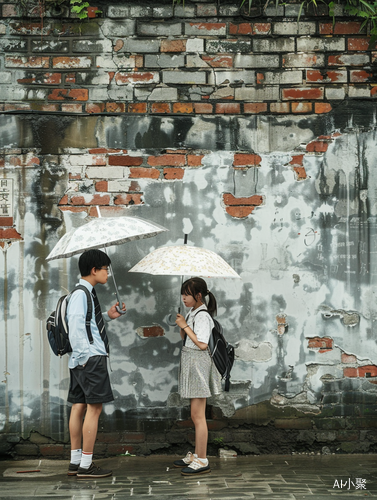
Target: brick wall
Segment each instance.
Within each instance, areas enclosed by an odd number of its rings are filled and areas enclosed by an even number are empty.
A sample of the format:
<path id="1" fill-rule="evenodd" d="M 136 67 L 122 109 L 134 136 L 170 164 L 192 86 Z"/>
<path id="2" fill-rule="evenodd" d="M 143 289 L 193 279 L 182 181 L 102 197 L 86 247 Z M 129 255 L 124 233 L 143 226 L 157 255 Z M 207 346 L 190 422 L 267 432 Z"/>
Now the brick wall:
<path id="1" fill-rule="evenodd" d="M 304 13 L 301 23 L 297 23 L 297 6 L 289 4 L 278 8 L 271 6 L 257 18 L 250 19 L 233 4 L 186 2 L 185 8 L 164 4 L 154 6 L 124 3 L 98 2 L 103 13 L 102 17 L 81 22 L 72 18 L 44 18 L 42 24 L 38 17 L 21 18 L 14 4 L 10 1 L 1 5 L 3 18 L 0 23 L 0 45 L 3 51 L 0 61 L 0 109 L 9 112 L 14 110 L 73 113 L 146 114 L 223 114 L 230 115 L 327 113 L 345 99 L 374 99 L 377 87 L 375 75 L 376 51 L 368 48 L 369 39 L 365 28 L 361 30 L 361 20 L 343 16 L 341 5 L 334 25 L 324 6 L 316 12 Z"/>

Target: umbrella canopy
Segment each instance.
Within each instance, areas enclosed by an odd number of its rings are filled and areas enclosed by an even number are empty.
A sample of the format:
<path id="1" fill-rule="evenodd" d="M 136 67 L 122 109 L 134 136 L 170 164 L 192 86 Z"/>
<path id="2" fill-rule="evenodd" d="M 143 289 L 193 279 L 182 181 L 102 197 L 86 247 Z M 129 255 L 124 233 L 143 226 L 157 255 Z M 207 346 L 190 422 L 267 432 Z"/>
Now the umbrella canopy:
<path id="1" fill-rule="evenodd" d="M 156 224 L 137 217 L 121 217 L 105 218 L 99 217 L 67 233 L 61 238 L 45 260 L 49 261 L 54 259 L 65 258 L 78 254 L 90 249 L 100 249 L 114 245 L 118 245 L 129 241 L 152 237 L 162 232 L 167 231 L 167 229 Z"/>
<path id="2" fill-rule="evenodd" d="M 141 261 L 131 268 L 129 272 L 135 272 L 146 273 L 154 275 L 168 275 L 191 276 L 197 276 L 211 278 L 241 278 L 219 255 L 214 252 L 203 248 L 185 245 L 179 246 L 169 246 L 157 248 L 141 260 Z"/>

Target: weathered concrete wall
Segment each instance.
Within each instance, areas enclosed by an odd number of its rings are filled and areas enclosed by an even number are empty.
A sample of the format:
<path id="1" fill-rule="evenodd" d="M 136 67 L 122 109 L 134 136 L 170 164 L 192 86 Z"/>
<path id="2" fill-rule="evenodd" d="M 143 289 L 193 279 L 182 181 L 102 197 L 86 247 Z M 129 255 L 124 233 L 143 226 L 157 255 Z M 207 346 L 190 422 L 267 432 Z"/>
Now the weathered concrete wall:
<path id="1" fill-rule="evenodd" d="M 304 451 L 372 452 L 376 450 L 377 366 L 375 339 L 377 270 L 374 259 L 377 222 L 376 127 L 373 78 L 374 56 L 356 20 L 341 19 L 333 28 L 329 17 L 309 17 L 298 25 L 290 9 L 267 12 L 251 22 L 242 18 L 234 6 L 194 3 L 172 13 L 170 4 L 157 9 L 120 2 L 104 10 L 104 17 L 82 25 L 80 35 L 74 20 L 64 20 L 65 29 L 56 33 L 57 20 L 45 19 L 42 43 L 37 20 L 29 29 L 8 4 L 3 6 L 2 43 L 6 53 L 0 57 L 4 69 L 0 91 L 4 101 L 0 125 L 1 168 L 0 261 L 1 333 L 0 448 L 3 453 L 53 456 L 68 452 L 68 411 L 65 401 L 69 382 L 67 363 L 52 356 L 45 335 L 45 320 L 60 295 L 77 281 L 77 258 L 47 263 L 44 258 L 65 232 L 84 223 L 86 215 L 95 216 L 98 204 L 104 216 L 130 213 L 162 223 L 170 231 L 155 238 L 112 248 L 110 254 L 128 313 L 109 327 L 114 402 L 104 408 L 97 452 L 104 455 L 133 451 L 137 453 L 185 450 L 194 437 L 187 404 L 176 394 L 180 345 L 179 334 L 165 319 L 178 306 L 180 279 L 127 273 L 128 269 L 156 246 L 182 243 L 184 233 L 189 233 L 189 243 L 218 251 L 236 270 L 243 280 L 208 280 L 219 302 L 219 318 L 230 341 L 237 346 L 231 393 L 211 401 L 208 411 L 212 452 L 217 438 L 245 453 Z M 104 309 L 114 301 L 111 282 L 99 292 Z M 49 69 L 55 73 L 50 81 L 45 74 Z M 43 57 L 34 53 L 43 44 Z"/>

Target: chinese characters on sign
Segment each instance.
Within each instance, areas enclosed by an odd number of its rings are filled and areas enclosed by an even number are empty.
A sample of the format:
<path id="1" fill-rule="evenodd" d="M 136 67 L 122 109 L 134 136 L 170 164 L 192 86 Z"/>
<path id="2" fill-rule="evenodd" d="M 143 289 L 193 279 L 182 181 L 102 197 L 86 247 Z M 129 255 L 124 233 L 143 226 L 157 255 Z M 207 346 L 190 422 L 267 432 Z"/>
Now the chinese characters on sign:
<path id="1" fill-rule="evenodd" d="M 337 488 L 338 489 L 345 489 L 350 490 L 351 486 L 356 490 L 366 490 L 366 479 L 358 478 L 356 478 L 354 483 L 350 478 L 346 480 L 339 480 L 341 481 L 335 480 L 334 484 L 333 489 Z"/>
<path id="2" fill-rule="evenodd" d="M 13 179 L 0 178 L 0 226 L 13 226 Z"/>

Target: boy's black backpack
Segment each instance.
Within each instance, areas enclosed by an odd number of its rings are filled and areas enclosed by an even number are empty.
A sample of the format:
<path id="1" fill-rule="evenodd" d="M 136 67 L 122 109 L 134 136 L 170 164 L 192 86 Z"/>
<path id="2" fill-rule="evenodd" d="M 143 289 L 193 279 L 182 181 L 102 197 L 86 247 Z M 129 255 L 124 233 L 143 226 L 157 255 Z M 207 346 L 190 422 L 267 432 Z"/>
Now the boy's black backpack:
<path id="1" fill-rule="evenodd" d="M 60 356 L 72 351 L 72 350 L 69 340 L 69 335 L 68 326 L 66 320 L 66 312 L 69 299 L 72 293 L 78 290 L 82 290 L 85 292 L 87 299 L 87 311 L 85 323 L 88 338 L 90 343 L 93 343 L 93 339 L 90 328 L 90 324 L 92 316 L 92 304 L 91 295 L 88 289 L 82 285 L 78 285 L 70 294 L 60 297 L 55 310 L 50 315 L 47 320 L 46 325 L 48 340 L 50 344 L 51 348 L 55 355 Z"/>
<path id="2" fill-rule="evenodd" d="M 225 391 L 228 392 L 230 387 L 230 374 L 234 361 L 235 356 L 234 347 L 227 342 L 223 334 L 223 329 L 219 322 L 216 319 L 212 318 L 214 325 L 209 339 L 208 348 L 215 365 L 221 376 L 225 381 Z M 209 314 L 207 310 L 201 309 L 195 316 L 201 312 L 205 312 Z"/>

